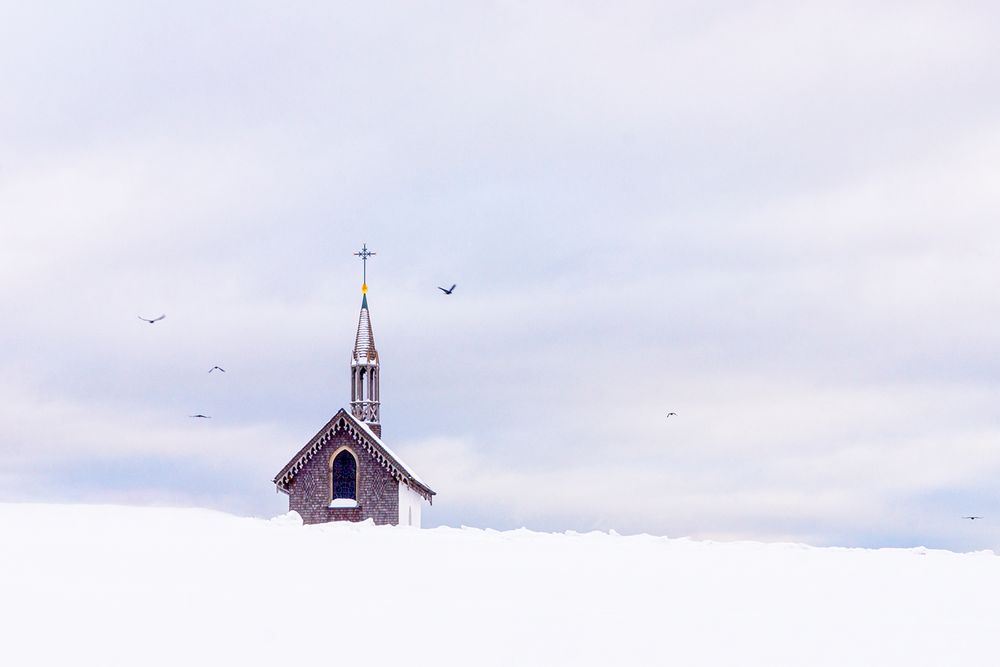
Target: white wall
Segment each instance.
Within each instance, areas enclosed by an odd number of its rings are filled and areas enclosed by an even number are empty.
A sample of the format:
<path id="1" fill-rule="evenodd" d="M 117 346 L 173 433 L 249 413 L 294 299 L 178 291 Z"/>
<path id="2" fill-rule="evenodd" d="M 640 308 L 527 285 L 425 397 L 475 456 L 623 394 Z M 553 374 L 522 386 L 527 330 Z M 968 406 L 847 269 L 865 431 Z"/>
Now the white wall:
<path id="1" fill-rule="evenodd" d="M 421 496 L 404 484 L 400 483 L 398 486 L 399 490 L 399 525 L 404 526 L 411 525 L 419 528 L 421 524 L 421 509 L 424 501 Z"/>

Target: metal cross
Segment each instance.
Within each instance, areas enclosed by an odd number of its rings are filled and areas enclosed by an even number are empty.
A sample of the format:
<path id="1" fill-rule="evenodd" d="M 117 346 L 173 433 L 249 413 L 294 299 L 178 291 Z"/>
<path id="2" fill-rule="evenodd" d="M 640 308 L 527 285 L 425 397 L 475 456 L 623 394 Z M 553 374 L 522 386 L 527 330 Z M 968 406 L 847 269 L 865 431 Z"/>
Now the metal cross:
<path id="1" fill-rule="evenodd" d="M 376 253 L 372 252 L 367 249 L 366 244 L 363 244 L 363 247 L 361 251 L 353 253 L 355 256 L 359 256 L 363 261 L 363 284 L 366 285 L 366 264 L 369 257 L 376 255 Z"/>

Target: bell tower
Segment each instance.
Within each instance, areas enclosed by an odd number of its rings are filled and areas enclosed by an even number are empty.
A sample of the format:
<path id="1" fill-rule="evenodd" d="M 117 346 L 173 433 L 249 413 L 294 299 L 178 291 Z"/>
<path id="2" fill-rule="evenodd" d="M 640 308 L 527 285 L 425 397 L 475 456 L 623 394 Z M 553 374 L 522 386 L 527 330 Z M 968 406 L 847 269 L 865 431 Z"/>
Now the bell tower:
<path id="1" fill-rule="evenodd" d="M 351 399 L 350 403 L 351 413 L 361 421 L 368 425 L 377 436 L 381 438 L 379 375 L 379 360 L 370 319 L 367 297 L 366 265 L 368 258 L 376 254 L 363 245 L 362 250 L 354 254 L 363 260 L 363 268 L 362 301 L 356 338 L 351 360 Z"/>

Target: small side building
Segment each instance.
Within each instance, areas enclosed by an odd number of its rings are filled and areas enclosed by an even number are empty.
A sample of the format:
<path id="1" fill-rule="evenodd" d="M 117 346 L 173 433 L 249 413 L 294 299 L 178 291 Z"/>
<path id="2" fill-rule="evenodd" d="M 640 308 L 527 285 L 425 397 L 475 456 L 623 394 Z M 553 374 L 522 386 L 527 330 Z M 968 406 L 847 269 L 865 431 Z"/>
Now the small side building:
<path id="1" fill-rule="evenodd" d="M 358 329 L 351 361 L 351 410 L 341 408 L 280 471 L 273 480 L 277 490 L 289 495 L 289 510 L 298 512 L 306 524 L 340 521 L 359 521 L 371 519 L 377 524 L 420 526 L 423 503 L 432 503 L 435 492 L 416 475 L 381 439 L 379 380 L 379 362 L 367 303 L 367 285 L 364 285 Z"/>

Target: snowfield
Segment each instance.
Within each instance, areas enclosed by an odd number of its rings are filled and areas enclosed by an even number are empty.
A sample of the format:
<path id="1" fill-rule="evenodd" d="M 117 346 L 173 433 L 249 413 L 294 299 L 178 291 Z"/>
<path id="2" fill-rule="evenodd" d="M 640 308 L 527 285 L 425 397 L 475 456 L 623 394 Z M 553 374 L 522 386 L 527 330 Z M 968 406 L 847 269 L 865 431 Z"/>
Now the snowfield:
<path id="1" fill-rule="evenodd" d="M 787 544 L 717 543 L 655 537 L 441 528 L 424 530 L 356 524 L 299 525 L 293 516 L 270 520 L 239 518 L 207 510 L 12 504 L 0 504 L 0 660 L 5 665 L 359 665 L 879 665 L 1000 665 L 1000 560 L 991 551 L 962 554 L 918 548 L 877 550 L 821 548 Z"/>

